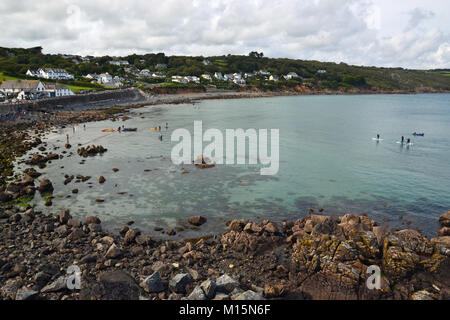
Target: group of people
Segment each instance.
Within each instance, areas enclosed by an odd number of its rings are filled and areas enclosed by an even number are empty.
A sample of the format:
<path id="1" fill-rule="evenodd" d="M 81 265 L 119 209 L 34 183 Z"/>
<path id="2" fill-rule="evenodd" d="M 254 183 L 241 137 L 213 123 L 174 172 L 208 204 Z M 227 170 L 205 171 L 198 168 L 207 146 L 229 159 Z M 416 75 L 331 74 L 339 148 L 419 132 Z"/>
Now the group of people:
<path id="1" fill-rule="evenodd" d="M 401 138 L 401 144 L 405 144 L 405 138 L 403 135 Z M 411 139 L 409 138 L 406 139 L 406 144 L 411 144 Z M 380 140 L 381 137 L 380 134 L 377 134 L 377 138 L 375 139 Z"/>

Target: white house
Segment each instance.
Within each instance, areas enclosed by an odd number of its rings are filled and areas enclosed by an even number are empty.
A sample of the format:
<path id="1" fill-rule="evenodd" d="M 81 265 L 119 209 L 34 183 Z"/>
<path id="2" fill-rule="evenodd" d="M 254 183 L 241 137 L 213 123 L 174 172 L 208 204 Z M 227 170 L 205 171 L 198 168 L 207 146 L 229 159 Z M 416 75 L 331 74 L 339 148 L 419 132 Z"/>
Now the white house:
<path id="1" fill-rule="evenodd" d="M 219 80 L 224 80 L 224 78 L 222 74 L 223 73 L 217 72 L 215 72 L 214 77 Z"/>
<path id="2" fill-rule="evenodd" d="M 109 63 L 113 65 L 120 66 L 129 65 L 129 62 L 125 60 L 119 60 L 115 61 L 109 61 Z"/>
<path id="3" fill-rule="evenodd" d="M 158 69 L 167 69 L 167 64 L 157 64 L 155 68 Z"/>
<path id="4" fill-rule="evenodd" d="M 205 74 L 201 75 L 201 77 L 202 78 L 208 81 L 212 81 L 212 77 L 208 74 Z"/>
<path id="5" fill-rule="evenodd" d="M 200 83 L 200 78 L 196 76 L 188 76 L 184 78 L 189 82 Z"/>
<path id="6" fill-rule="evenodd" d="M 52 68 L 45 68 L 43 69 L 39 69 L 39 77 L 41 78 L 57 80 L 73 80 L 74 76 L 70 74 L 65 70 L 64 69 Z"/>
<path id="7" fill-rule="evenodd" d="M 299 77 L 297 73 L 293 72 L 291 72 L 289 73 L 283 77 L 287 80 L 292 80 L 293 78 L 297 78 Z"/>
<path id="8" fill-rule="evenodd" d="M 58 83 L 46 83 L 45 86 L 45 91 L 48 95 L 50 97 L 55 97 L 70 96 L 75 95 L 73 91 L 67 87 Z"/>
<path id="9" fill-rule="evenodd" d="M 37 70 L 33 70 L 29 69 L 26 73 L 27 76 L 32 77 L 39 77 L 40 75 L 39 71 Z"/>
<path id="10" fill-rule="evenodd" d="M 267 71 L 263 70 L 260 70 L 260 71 L 256 73 L 264 76 L 268 76 L 272 74 L 271 73 Z"/>
<path id="11" fill-rule="evenodd" d="M 275 75 L 271 75 L 269 78 L 270 81 L 279 81 L 279 77 Z"/>
<path id="12" fill-rule="evenodd" d="M 4 93 L 5 94 L 14 94 L 19 93 L 23 91 L 28 92 L 43 92 L 45 91 L 45 87 L 41 81 L 37 80 L 5 80 L 0 86 L 0 91 Z"/>
<path id="13" fill-rule="evenodd" d="M 146 78 L 151 77 L 152 73 L 151 74 L 150 70 L 146 69 L 144 69 L 140 71 L 139 76 L 143 78 Z"/>
<path id="14" fill-rule="evenodd" d="M 102 73 L 104 74 L 100 74 L 98 78 L 98 83 L 102 84 L 109 83 L 113 81 L 113 76 L 108 73 Z"/>
<path id="15" fill-rule="evenodd" d="M 318 70 L 317 73 L 324 74 L 328 71 L 325 70 Z"/>
<path id="16" fill-rule="evenodd" d="M 164 73 L 158 72 L 153 72 L 151 75 L 152 78 L 162 78 L 160 79 L 166 78 L 166 75 L 162 74 Z"/>
<path id="17" fill-rule="evenodd" d="M 242 79 L 235 79 L 232 81 L 236 84 L 241 85 L 245 85 L 246 83 L 246 81 L 245 80 L 241 78 Z"/>
<path id="18" fill-rule="evenodd" d="M 208 66 L 212 64 L 210 61 L 205 59 L 205 61 L 204 59 L 202 63 L 204 64 L 202 65 Z"/>
<path id="19" fill-rule="evenodd" d="M 177 76 L 172 76 L 172 82 L 182 83 L 186 83 L 190 82 L 185 78 L 187 77 Z"/>

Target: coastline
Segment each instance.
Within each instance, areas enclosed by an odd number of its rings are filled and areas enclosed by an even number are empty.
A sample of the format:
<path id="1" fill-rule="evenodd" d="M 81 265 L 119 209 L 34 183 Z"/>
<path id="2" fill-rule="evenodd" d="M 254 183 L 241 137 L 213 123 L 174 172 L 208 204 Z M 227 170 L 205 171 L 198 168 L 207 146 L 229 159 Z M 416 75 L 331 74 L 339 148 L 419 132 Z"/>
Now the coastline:
<path id="1" fill-rule="evenodd" d="M 198 289 L 204 281 L 213 280 L 228 288 L 214 291 L 214 298 L 229 299 L 352 299 L 450 299 L 450 231 L 449 213 L 443 214 L 441 236 L 430 240 L 414 230 L 395 231 L 377 225 L 366 216 L 347 215 L 336 219 L 320 213 L 296 221 L 277 223 L 265 221 L 259 223 L 243 220 L 227 221 L 228 232 L 210 237 L 183 241 L 169 241 L 152 238 L 129 226 L 124 226 L 120 235 L 102 231 L 100 219 L 92 216 L 83 222 L 72 218 L 69 211 L 54 212 L 51 208 L 42 213 L 36 212 L 23 199 L 39 191 L 38 179 L 25 174 L 16 174 L 15 181 L 0 189 L 0 203 L 8 196 L 7 204 L 0 207 L 0 293 L 3 299 L 15 299 L 23 297 L 30 299 L 159 299 L 206 298 L 204 289 Z M 117 118 L 136 106 L 117 106 L 112 108 L 72 112 L 61 112 L 48 119 L 34 119 L 26 123 L 21 122 L 1 127 L 2 155 L 7 155 L 2 164 L 2 174 L 16 157 L 41 144 L 44 133 L 56 126 Z M 63 280 L 67 278 L 65 270 L 73 264 L 80 266 L 83 274 L 82 281 L 89 284 L 74 292 L 68 290 Z M 368 290 L 364 284 L 367 279 L 366 268 L 374 264 L 380 266 L 386 276 L 381 290 Z M 178 274 L 186 274 L 189 279 L 181 290 L 171 284 Z M 157 272 L 160 279 L 160 292 L 149 289 L 150 277 Z M 184 95 L 176 97 L 171 103 L 198 102 L 198 96 Z M 104 288 L 112 284 L 125 289 L 120 295 L 105 292 Z M 171 102 L 156 100 L 154 105 Z M 235 97 L 230 93 L 227 98 Z"/>

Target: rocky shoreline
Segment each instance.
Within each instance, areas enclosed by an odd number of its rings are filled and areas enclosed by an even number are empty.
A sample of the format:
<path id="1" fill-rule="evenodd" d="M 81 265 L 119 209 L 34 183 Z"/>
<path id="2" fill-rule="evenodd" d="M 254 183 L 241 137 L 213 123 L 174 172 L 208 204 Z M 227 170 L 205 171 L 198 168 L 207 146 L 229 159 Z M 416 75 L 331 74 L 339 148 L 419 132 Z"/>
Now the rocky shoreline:
<path id="1" fill-rule="evenodd" d="M 15 158 L 42 144 L 41 137 L 53 127 L 119 117 L 129 107 L 71 113 L 57 113 L 52 118 L 1 126 L 0 203 L 0 295 L 1 299 L 76 300 L 109 299 L 189 300 L 332 299 L 368 300 L 373 299 L 404 299 L 427 300 L 450 299 L 450 212 L 443 214 L 440 220 L 442 227 L 438 237 L 430 240 L 414 230 L 394 230 L 378 225 L 365 215 L 346 215 L 338 219 L 312 212 L 306 217 L 295 221 L 279 223 L 264 221 L 259 223 L 243 220 L 227 221 L 228 232 L 212 237 L 179 241 L 169 241 L 153 238 L 130 226 L 124 226 L 118 235 L 104 231 L 98 217 L 88 217 L 84 222 L 73 218 L 70 211 L 53 212 L 50 208 L 44 212 L 37 212 L 23 200 L 37 192 L 48 195 L 47 201 L 51 201 L 52 183 L 46 179 L 38 181 L 39 173 L 30 167 L 24 173 L 14 174 L 12 165 Z M 369 290 L 366 284 L 368 278 L 367 267 L 377 265 L 382 271 L 381 289 Z M 72 276 L 66 272 L 77 265 L 81 273 L 81 289 L 70 290 L 67 285 Z M 41 165 L 65 155 L 47 152 L 30 160 L 30 165 Z M 191 217 L 186 223 L 198 229 L 206 221 L 206 217 Z M 82 156 L 105 151 L 99 146 L 78 151 Z"/>

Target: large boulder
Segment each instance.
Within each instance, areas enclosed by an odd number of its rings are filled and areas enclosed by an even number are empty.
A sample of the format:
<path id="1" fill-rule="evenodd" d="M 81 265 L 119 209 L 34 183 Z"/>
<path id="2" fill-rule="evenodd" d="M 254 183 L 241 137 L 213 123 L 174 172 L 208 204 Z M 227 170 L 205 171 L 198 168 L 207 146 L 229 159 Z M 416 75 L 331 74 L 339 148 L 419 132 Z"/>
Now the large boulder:
<path id="1" fill-rule="evenodd" d="M 188 217 L 188 222 L 191 224 L 195 226 L 200 226 L 206 223 L 207 219 L 201 216 L 194 216 L 189 218 Z"/>
<path id="2" fill-rule="evenodd" d="M 39 184 L 38 190 L 42 193 L 49 193 L 53 192 L 54 188 L 50 180 L 46 179 L 44 179 L 40 181 L 40 186 Z"/>
<path id="3" fill-rule="evenodd" d="M 450 227 L 450 211 L 447 212 L 441 215 L 439 221 L 442 227 Z"/>

